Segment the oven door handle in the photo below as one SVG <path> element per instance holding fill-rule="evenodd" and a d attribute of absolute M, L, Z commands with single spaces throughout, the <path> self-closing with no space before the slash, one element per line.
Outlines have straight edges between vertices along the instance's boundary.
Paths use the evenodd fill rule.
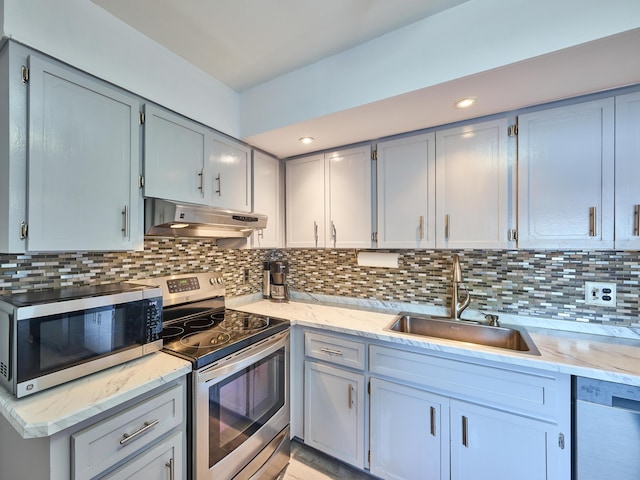
<path fill-rule="evenodd" d="M 236 372 L 253 364 L 258 360 L 266 357 L 286 345 L 289 335 L 289 331 L 278 334 L 274 337 L 251 346 L 248 350 L 233 357 L 229 360 L 222 363 L 218 363 L 204 368 L 197 372 L 197 384 L 206 383 L 218 379 L 232 373 Z"/>

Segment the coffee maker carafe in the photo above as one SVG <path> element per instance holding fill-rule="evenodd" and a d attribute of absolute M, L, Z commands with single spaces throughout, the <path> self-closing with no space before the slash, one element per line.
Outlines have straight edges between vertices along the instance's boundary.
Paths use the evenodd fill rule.
<path fill-rule="evenodd" d="M 285 261 L 270 261 L 271 282 L 270 289 L 271 297 L 271 301 L 278 302 L 288 302 L 289 298 L 288 288 L 286 284 L 286 277 L 289 270 L 288 263 Z"/>

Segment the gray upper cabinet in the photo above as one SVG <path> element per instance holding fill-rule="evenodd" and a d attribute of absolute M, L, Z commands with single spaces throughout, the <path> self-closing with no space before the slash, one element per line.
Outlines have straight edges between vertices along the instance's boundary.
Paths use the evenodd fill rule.
<path fill-rule="evenodd" d="M 250 148 L 205 126 L 167 110 L 147 103 L 144 108 L 145 112 L 144 131 L 144 196 L 245 211 L 251 211 L 250 179 L 251 169 L 251 152 Z"/>
<path fill-rule="evenodd" d="M 252 240 L 252 246 L 256 248 L 280 248 L 284 246 L 284 223 L 283 219 L 284 207 L 283 169 L 280 161 L 276 158 L 255 150 L 253 150 L 253 211 L 268 215 L 267 228 L 253 233 Z"/>
<path fill-rule="evenodd" d="M 228 137 L 212 132 L 211 137 L 211 150 L 205 170 L 207 184 L 206 196 L 210 204 L 219 207 L 243 211 L 251 211 L 251 203 L 250 179 L 251 171 L 251 149 L 244 145 Z"/>
<path fill-rule="evenodd" d="M 205 185 L 204 172 L 207 136 L 206 128 L 171 112 L 146 103 L 144 109 L 145 116 L 144 131 L 144 196 L 193 203 L 205 203 Z"/>
<path fill-rule="evenodd" d="M 507 118 L 492 120 L 436 131 L 436 214 L 435 227 L 437 248 L 509 248 L 511 245 L 508 234 L 513 221 L 510 211 L 515 199 L 511 189 L 507 132 Z"/>
<path fill-rule="evenodd" d="M 614 196 L 614 98 L 598 100 L 533 112 L 518 116 L 518 246 L 525 248 L 613 248 Z"/>
<path fill-rule="evenodd" d="M 138 187 L 139 165 L 139 102 L 133 97 L 56 64 L 30 56 L 29 101 L 28 251 L 93 250 L 124 250 L 141 249 L 143 240 L 139 219 L 142 198 Z"/>
<path fill-rule="evenodd" d="M 640 91 L 616 97 L 615 144 L 615 249 L 640 250 L 640 189 L 637 184 L 640 177 Z"/>
<path fill-rule="evenodd" d="M 4 172 L 14 170 L 14 183 L 0 185 L 2 196 L 10 199 L 9 218 L 2 218 L 3 225 L 12 233 L 1 242 L 2 250 L 11 252 L 82 251 L 110 251 L 143 249 L 142 221 L 142 197 L 138 187 L 139 171 L 139 102 L 135 97 L 94 78 L 30 52 L 23 47 L 11 45 L 11 55 L 3 53 L 3 68 L 9 68 L 10 109 L 3 106 L 3 115 L 9 111 L 8 124 L 26 134 L 26 139 L 17 137 L 11 140 L 12 146 L 1 167 Z"/>
<path fill-rule="evenodd" d="M 377 184 L 378 248 L 435 248 L 435 134 L 432 132 L 399 139 L 377 143 Z"/>

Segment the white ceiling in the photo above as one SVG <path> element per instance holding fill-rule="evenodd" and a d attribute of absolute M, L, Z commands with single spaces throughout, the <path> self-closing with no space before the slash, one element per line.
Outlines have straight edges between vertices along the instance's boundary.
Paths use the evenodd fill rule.
<path fill-rule="evenodd" d="M 152 39 L 230 87 L 239 92 L 447 9 L 462 4 L 464 0 L 91 0 Z M 506 111 L 640 82 L 640 57 L 637 53 L 640 42 L 640 28 L 624 33 L 416 91 L 243 138 L 248 143 L 283 158 Z M 477 104 L 469 110 L 452 109 L 452 102 L 470 93 L 479 98 Z M 317 141 L 309 146 L 299 144 L 297 138 L 313 135 Z"/>
<path fill-rule="evenodd" d="M 239 92 L 337 53 L 462 3 L 468 0 L 179 0 L 91 0 L 131 26 L 233 89 Z"/>
<path fill-rule="evenodd" d="M 501 67 L 347 110 L 279 128 L 245 138 L 248 143 L 284 158 L 428 128 L 547 103 L 573 97 L 640 83 L 640 28 L 627 32 Z M 453 107 L 455 101 L 466 96 L 470 91 L 478 100 L 470 109 L 457 109 Z M 296 139 L 311 134 L 316 140 L 310 145 L 301 145 Z"/>

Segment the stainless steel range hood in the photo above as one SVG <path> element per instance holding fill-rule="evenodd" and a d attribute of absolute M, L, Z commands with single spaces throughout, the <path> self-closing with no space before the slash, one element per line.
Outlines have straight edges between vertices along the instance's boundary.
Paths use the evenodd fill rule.
<path fill-rule="evenodd" d="M 145 198 L 145 234 L 155 236 L 194 237 L 219 238 L 240 238 L 250 236 L 253 231 L 265 228 L 267 224 L 267 216 L 262 214 L 244 212 L 166 200 Z"/>

